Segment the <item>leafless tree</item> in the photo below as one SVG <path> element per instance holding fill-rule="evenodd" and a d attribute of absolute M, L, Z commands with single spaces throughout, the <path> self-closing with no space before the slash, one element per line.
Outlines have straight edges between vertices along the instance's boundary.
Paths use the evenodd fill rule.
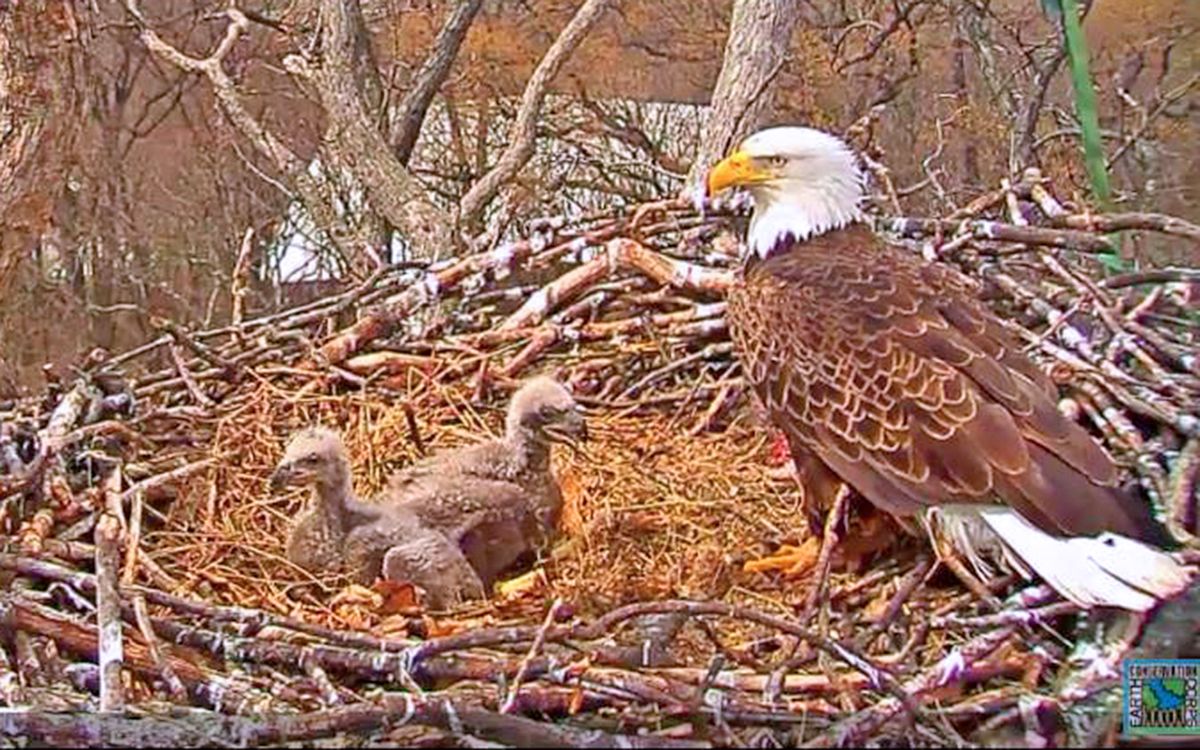
<path fill-rule="evenodd" d="M 417 141 L 428 110 L 441 84 L 445 80 L 472 23 L 483 4 L 483 0 L 460 0 L 448 15 L 426 59 L 400 103 L 397 124 L 392 133 L 391 145 L 400 161 L 407 165 Z"/>
<path fill-rule="evenodd" d="M 72 84 L 72 64 L 78 62 L 81 29 L 72 4 L 40 0 L 0 6 L 0 297 L 5 297 L 20 264 L 47 223 L 57 192 L 49 188 L 73 146 L 74 129 L 67 126 L 69 114 L 79 103 L 79 93 Z"/>
<path fill-rule="evenodd" d="M 551 82 L 568 59 L 606 10 L 617 4 L 620 0 L 586 0 L 582 5 L 540 62 L 527 84 L 516 118 L 510 144 L 493 168 L 478 181 L 463 198 L 460 207 L 460 215 L 465 226 L 470 227 L 477 223 L 486 205 L 496 194 L 502 185 L 512 179 L 533 154 L 537 122 Z"/>
<path fill-rule="evenodd" d="M 72 359 L 89 346 L 125 347 L 155 333 L 152 317 L 218 325 L 239 310 L 245 317 L 353 283 L 400 253 L 410 260 L 456 252 L 461 241 L 502 242 L 525 237 L 536 217 L 573 218 L 674 195 L 744 134 L 768 122 L 790 121 L 843 131 L 868 158 L 886 209 L 912 214 L 952 212 L 980 190 L 1033 165 L 1087 194 L 1060 34 L 1034 3 L 1016 0 L 706 0 L 683 4 L 572 0 L 396 2 L 392 0 L 301 0 L 281 5 L 218 0 L 88 3 L 78 0 L 0 2 L 0 369 L 37 381 L 43 361 Z M 1104 24 L 1104 42 L 1092 49 L 1104 140 L 1118 201 L 1186 215 L 1194 205 L 1196 64 L 1183 52 L 1197 33 L 1194 22 L 1167 9 L 1139 14 L 1118 4 L 1094 3 L 1085 24 Z M 460 212 L 468 237 L 451 229 Z"/>

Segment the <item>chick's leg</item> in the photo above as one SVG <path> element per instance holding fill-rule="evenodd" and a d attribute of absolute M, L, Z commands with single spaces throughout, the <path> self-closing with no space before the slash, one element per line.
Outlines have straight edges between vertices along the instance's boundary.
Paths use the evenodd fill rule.
<path fill-rule="evenodd" d="M 467 600 L 485 598 L 484 587 L 478 575 L 457 546 L 453 544 L 443 535 L 433 530 L 424 529 L 414 533 L 408 541 L 391 547 L 384 556 L 382 567 L 383 576 L 386 580 L 411 582 L 424 590 L 431 606 L 435 608 L 443 608 Z"/>

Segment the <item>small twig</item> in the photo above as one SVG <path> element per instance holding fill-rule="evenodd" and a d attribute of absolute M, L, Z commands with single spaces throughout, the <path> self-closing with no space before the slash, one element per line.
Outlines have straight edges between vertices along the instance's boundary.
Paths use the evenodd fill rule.
<path fill-rule="evenodd" d="M 897 617 L 905 603 L 923 582 L 934 565 L 934 560 L 925 558 L 899 582 L 896 591 L 885 609 L 873 623 L 862 633 L 855 640 L 856 647 L 865 650 L 869 648 L 874 638 L 885 631 Z"/>
<path fill-rule="evenodd" d="M 529 666 L 540 653 L 545 642 L 547 633 L 555 622 L 564 603 L 561 598 L 557 598 L 552 604 L 534 638 L 526 655 L 522 661 L 505 700 L 500 709 L 501 713 L 512 713 L 517 702 L 521 686 L 529 672 Z"/>
<path fill-rule="evenodd" d="M 945 658 L 904 683 L 899 690 L 910 700 L 916 700 L 922 693 L 956 682 L 969 666 L 986 658 L 1016 633 L 1014 626 L 1000 628 L 983 633 L 961 647 L 955 649 Z M 823 733 L 804 746 L 808 747 L 857 746 L 879 726 L 904 710 L 906 704 L 894 696 L 878 702 L 841 722 L 831 731 Z"/>
<path fill-rule="evenodd" d="M 131 600 L 137 626 L 148 651 L 150 658 L 158 668 L 172 698 L 180 703 L 185 702 L 188 696 L 186 688 L 169 662 L 162 657 L 158 640 L 153 631 L 146 603 L 144 597 L 140 595 L 134 595 Z"/>
<path fill-rule="evenodd" d="M 1101 280 L 1101 285 L 1108 289 L 1116 289 L 1145 284 L 1157 284 L 1175 282 L 1200 282 L 1200 269 L 1178 268 L 1157 268 L 1114 275 Z"/>
<path fill-rule="evenodd" d="M 845 519 L 851 492 L 850 488 L 843 484 L 839 489 L 833 504 L 826 516 L 823 528 L 822 541 L 815 569 L 816 583 L 809 593 L 801 620 L 808 620 L 820 604 L 827 586 L 833 551 L 839 540 L 837 525 Z"/>
<path fill-rule="evenodd" d="M 1066 229 L 1053 229 L 1029 226 L 1021 226 L 986 220 L 973 220 L 957 221 L 938 219 L 899 217 L 886 220 L 883 224 L 886 228 L 903 236 L 922 236 L 934 234 L 955 235 L 961 233 L 971 234 L 976 240 L 1020 243 L 1024 245 L 1049 246 L 1089 253 L 1112 253 L 1112 247 L 1105 238 L 1084 232 Z"/>
<path fill-rule="evenodd" d="M 244 233 L 241 245 L 232 274 L 231 291 L 232 304 L 231 325 L 240 326 L 243 321 L 245 298 L 249 286 L 250 264 L 251 253 L 254 247 L 253 242 L 254 231 L 253 227 L 248 227 Z"/>
<path fill-rule="evenodd" d="M 973 617 L 962 617 L 955 614 L 933 618 L 931 625 L 938 628 L 957 627 L 976 629 L 986 629 L 1012 625 L 1034 625 L 1051 621 L 1056 618 L 1080 612 L 1081 606 L 1072 602 L 1059 602 L 1032 609 L 1006 609 L 992 614 Z"/>
<path fill-rule="evenodd" d="M 203 469 L 211 467 L 215 461 L 210 458 L 204 458 L 165 472 L 151 476 L 132 485 L 120 495 L 122 503 L 131 502 L 139 493 L 147 495 L 163 487 L 170 486 L 179 480 Z"/>
<path fill-rule="evenodd" d="M 171 358 L 182 381 L 194 400 L 202 406 L 210 408 L 215 406 L 215 402 L 204 393 L 199 387 L 183 359 L 178 345 L 172 343 L 168 348 Z"/>
<path fill-rule="evenodd" d="M 157 328 L 164 331 L 179 344 L 185 347 L 201 360 L 215 368 L 221 369 L 226 377 L 233 378 L 237 376 L 239 368 L 236 362 L 223 357 L 220 353 L 204 343 L 184 326 L 168 319 L 162 318 L 154 318 L 151 323 Z"/>
<path fill-rule="evenodd" d="M 123 586 L 133 583 L 136 572 L 140 549 L 142 521 L 144 502 L 144 491 L 139 490 L 132 495 L 129 523 L 129 529 L 126 541 L 125 559 L 120 581 Z"/>

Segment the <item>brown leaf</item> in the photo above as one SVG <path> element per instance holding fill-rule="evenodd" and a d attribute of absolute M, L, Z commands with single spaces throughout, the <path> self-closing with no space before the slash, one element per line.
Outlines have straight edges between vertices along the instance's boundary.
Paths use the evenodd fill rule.
<path fill-rule="evenodd" d="M 330 607 L 335 608 L 342 606 L 366 606 L 372 609 L 378 609 L 383 603 L 383 596 L 372 589 L 358 584 L 350 584 L 336 594 L 329 602 Z"/>
<path fill-rule="evenodd" d="M 466 628 L 463 622 L 452 620 L 436 620 L 430 617 L 426 616 L 423 618 L 426 625 L 427 637 L 433 638 L 451 635 L 462 631 Z"/>
<path fill-rule="evenodd" d="M 380 615 L 408 614 L 416 614 L 421 610 L 417 589 L 412 583 L 384 580 L 379 580 L 372 587 L 373 592 L 380 595 L 382 601 L 376 609 Z"/>

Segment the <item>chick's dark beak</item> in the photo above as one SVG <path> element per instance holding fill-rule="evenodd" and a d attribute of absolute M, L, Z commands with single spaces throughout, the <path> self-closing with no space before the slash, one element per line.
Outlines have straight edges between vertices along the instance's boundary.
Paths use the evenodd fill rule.
<path fill-rule="evenodd" d="M 566 443 L 572 443 L 589 439 L 586 421 L 583 415 L 577 412 L 567 412 L 557 423 L 545 426 L 545 431 L 553 440 Z"/>
<path fill-rule="evenodd" d="M 588 440 L 588 434 L 586 419 L 582 413 L 573 410 L 568 412 L 564 420 L 561 428 L 563 432 L 573 440 Z"/>
<path fill-rule="evenodd" d="M 293 467 L 289 464 L 280 464 L 272 474 L 269 481 L 270 490 L 274 492 L 280 491 L 289 485 L 294 475 Z"/>

